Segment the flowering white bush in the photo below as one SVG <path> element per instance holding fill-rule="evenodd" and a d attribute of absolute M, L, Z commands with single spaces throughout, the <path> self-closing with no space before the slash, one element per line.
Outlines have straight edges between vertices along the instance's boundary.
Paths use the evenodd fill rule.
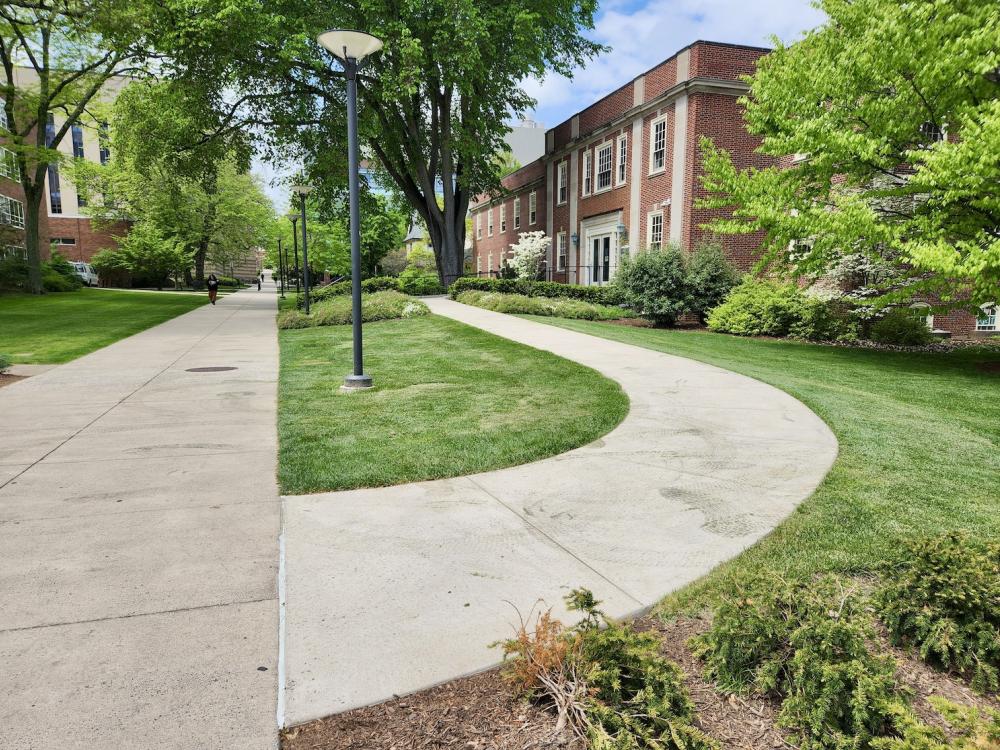
<path fill-rule="evenodd" d="M 537 231 L 533 232 L 520 233 L 518 242 L 511 245 L 512 256 L 507 263 L 515 272 L 519 279 L 534 279 L 538 277 L 542 264 L 545 259 L 551 240 L 546 236 L 544 231 Z"/>

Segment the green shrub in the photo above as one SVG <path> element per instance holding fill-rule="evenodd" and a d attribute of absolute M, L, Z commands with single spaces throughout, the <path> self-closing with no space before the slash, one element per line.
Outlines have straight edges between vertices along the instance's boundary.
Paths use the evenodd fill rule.
<path fill-rule="evenodd" d="M 896 735 L 896 719 L 906 708 L 894 680 L 895 665 L 890 656 L 873 655 L 867 646 L 875 634 L 865 611 L 865 599 L 834 576 L 817 579 L 791 583 L 770 579 L 739 583 L 717 608 L 711 629 L 691 641 L 696 654 L 705 660 L 707 677 L 715 680 L 723 691 L 732 692 L 752 689 L 782 700 L 779 723 L 795 732 L 802 749 L 819 748 L 842 750 L 867 747 L 873 737 Z"/>
<path fill-rule="evenodd" d="M 10 367 L 12 363 L 10 357 L 4 354 L 0 354 L 0 374 L 4 373 Z"/>
<path fill-rule="evenodd" d="M 645 318 L 659 325 L 673 325 L 677 317 L 688 309 L 689 293 L 684 255 L 677 247 L 667 247 L 662 249 L 643 251 L 634 256 L 623 258 L 614 280 L 614 285 L 620 292 L 623 303 Z"/>
<path fill-rule="evenodd" d="M 131 266 L 125 253 L 119 249 L 102 249 L 91 258 L 90 263 L 100 278 L 102 285 L 116 287 L 128 287 L 131 282 Z"/>
<path fill-rule="evenodd" d="M 922 346 L 931 342 L 933 337 L 923 317 L 917 317 L 907 310 L 896 309 L 889 312 L 871 325 L 869 336 L 871 340 L 882 344 L 906 346 Z"/>
<path fill-rule="evenodd" d="M 930 696 L 927 701 L 946 721 L 953 731 L 950 738 L 940 729 L 923 723 L 910 713 L 900 715 L 901 737 L 874 738 L 871 745 L 874 750 L 995 750 L 1000 747 L 1000 712 L 978 709 L 974 707 L 957 704 L 937 696 Z"/>
<path fill-rule="evenodd" d="M 296 309 L 283 311 L 278 317 L 278 327 L 284 329 L 304 328 L 314 326 L 345 325 L 352 322 L 352 297 L 345 295 L 340 295 L 327 300 L 323 300 L 311 307 L 311 314 L 307 315 Z M 362 296 L 362 322 L 369 322 L 382 320 L 415 317 L 429 314 L 429 310 L 424 303 L 395 291 L 382 291 Z"/>
<path fill-rule="evenodd" d="M 82 287 L 82 281 L 76 274 L 74 267 L 59 252 L 53 252 L 49 260 L 42 263 L 42 285 L 44 290 L 50 292 L 68 292 L 77 290 Z"/>
<path fill-rule="evenodd" d="M 352 283 L 349 279 L 333 283 L 323 287 L 311 288 L 310 293 L 310 302 L 319 302 L 334 297 L 352 294 Z M 399 280 L 395 277 L 386 277 L 373 277 L 362 280 L 362 293 L 372 293 L 389 290 L 400 291 Z M 300 295 L 297 303 L 300 308 L 304 306 L 304 297 Z"/>
<path fill-rule="evenodd" d="M 566 597 L 568 609 L 584 613 L 584 620 L 567 631 L 545 611 L 539 617 L 534 632 L 529 633 L 523 623 L 515 638 L 503 642 L 507 679 L 528 694 L 551 699 L 560 711 L 560 718 L 586 737 L 594 750 L 711 750 L 718 747 L 716 743 L 693 726 L 694 708 L 683 683 L 683 675 L 678 666 L 661 655 L 659 639 L 653 634 L 637 632 L 632 626 L 607 619 L 597 608 L 599 604 L 588 590 L 575 590 Z"/>
<path fill-rule="evenodd" d="M 29 276 L 28 265 L 26 261 L 19 256 L 10 255 L 6 257 L 0 258 L 0 289 L 7 290 L 23 290 L 28 286 Z"/>
<path fill-rule="evenodd" d="M 242 287 L 243 283 L 239 280 L 233 277 L 217 275 L 217 279 L 221 287 Z"/>
<path fill-rule="evenodd" d="M 707 320 L 708 329 L 714 331 L 746 336 L 787 336 L 794 323 L 800 319 L 805 298 L 801 291 L 794 284 L 782 284 L 769 280 L 748 278 L 733 289 L 722 304 L 710 311 Z"/>
<path fill-rule="evenodd" d="M 890 566 L 873 599 L 894 643 L 915 645 L 922 659 L 937 667 L 969 675 L 974 689 L 981 691 L 997 691 L 1000 671 L 1000 544 L 985 544 L 977 542 L 962 533 L 954 532 L 940 536 L 908 542 L 898 561 Z"/>
<path fill-rule="evenodd" d="M 430 295 L 442 293 L 443 289 L 436 273 L 426 270 L 415 268 L 406 268 L 398 278 L 398 287 L 403 293 L 413 295 Z"/>
<path fill-rule="evenodd" d="M 531 297 L 519 294 L 509 294 L 475 291 L 466 291 L 455 297 L 458 302 L 508 314 L 530 314 L 544 316 L 590 320 L 613 320 L 633 316 L 620 308 L 599 305 L 579 300 L 541 297 Z"/>
<path fill-rule="evenodd" d="M 858 336 L 858 320 L 851 315 L 851 310 L 845 305 L 804 296 L 797 319 L 789 327 L 789 336 L 813 341 L 856 340 Z"/>
<path fill-rule="evenodd" d="M 471 290 L 507 294 L 519 294 L 532 297 L 541 297 L 574 299 L 609 306 L 621 305 L 623 301 L 619 290 L 612 286 L 583 286 L 525 279 L 507 279 L 463 277 L 456 280 L 448 290 L 453 299 L 463 292 Z"/>
<path fill-rule="evenodd" d="M 729 292 L 739 283 L 741 275 L 737 268 L 726 258 L 721 244 L 714 242 L 703 242 L 697 246 L 687 262 L 687 278 L 690 311 L 697 314 L 702 323 L 708 312 L 722 303 Z"/>

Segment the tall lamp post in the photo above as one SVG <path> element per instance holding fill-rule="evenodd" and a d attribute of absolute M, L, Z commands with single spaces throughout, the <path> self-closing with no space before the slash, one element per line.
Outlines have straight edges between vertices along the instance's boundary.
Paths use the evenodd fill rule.
<path fill-rule="evenodd" d="M 291 222 L 293 226 L 293 241 L 294 251 L 293 256 L 295 276 L 296 286 L 296 294 L 300 293 L 300 280 L 299 257 L 298 249 L 297 224 L 299 217 L 294 211 L 288 214 L 287 217 Z"/>
<path fill-rule="evenodd" d="M 285 276 L 284 267 L 284 260 L 282 252 L 281 238 L 278 238 L 277 243 L 278 249 L 279 271 L 280 292 L 280 296 L 283 300 L 285 297 L 285 285 L 284 280 Z"/>
<path fill-rule="evenodd" d="M 364 373 L 362 351 L 360 229 L 359 196 L 359 166 L 357 124 L 357 73 L 359 65 L 367 56 L 380 50 L 383 45 L 382 41 L 371 35 L 360 31 L 335 29 L 324 32 L 318 36 L 318 42 L 335 56 L 343 65 L 347 83 L 347 112 L 351 255 L 352 283 L 353 363 L 353 373 L 345 378 L 344 388 L 353 390 L 373 387 L 372 378 Z"/>
<path fill-rule="evenodd" d="M 303 184 L 293 186 L 292 191 L 296 193 L 300 199 L 300 216 L 302 224 L 303 279 L 304 303 L 304 309 L 307 316 L 310 311 L 310 277 L 307 244 L 306 198 L 312 190 L 311 186 Z"/>

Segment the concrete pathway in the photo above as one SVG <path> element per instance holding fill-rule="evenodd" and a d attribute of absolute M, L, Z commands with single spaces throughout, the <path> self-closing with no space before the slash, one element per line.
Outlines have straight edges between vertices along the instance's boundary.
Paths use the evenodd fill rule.
<path fill-rule="evenodd" d="M 764 536 L 814 490 L 836 458 L 837 442 L 825 424 L 801 403 L 771 386 L 709 365 L 439 299 L 428 301 L 436 313 L 585 364 L 618 381 L 631 399 L 631 412 L 617 429 L 591 445 L 528 465 L 461 478 L 383 488 L 283 498 L 283 581 L 286 604 L 279 717 L 286 726 L 384 699 L 490 666 L 500 657 L 488 644 L 509 635 L 519 613 L 527 617 L 540 600 L 562 612 L 561 597 L 572 587 L 592 588 L 610 615 L 620 616 L 647 608 L 664 595 L 701 576 Z"/>
<path fill-rule="evenodd" d="M 240 292 L 0 391 L 0 749 L 274 748 L 276 744 L 278 609 L 276 581 L 280 508 L 275 480 L 277 351 L 274 290 Z M 190 367 L 237 367 L 223 372 L 190 372 Z"/>

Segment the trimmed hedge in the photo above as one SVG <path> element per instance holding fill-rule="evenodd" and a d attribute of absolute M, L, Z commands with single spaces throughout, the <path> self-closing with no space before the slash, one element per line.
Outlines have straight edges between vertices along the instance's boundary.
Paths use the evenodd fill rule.
<path fill-rule="evenodd" d="M 449 289 L 449 294 L 454 300 L 460 294 L 467 291 L 476 291 L 506 294 L 518 294 L 530 297 L 541 297 L 575 299 L 599 305 L 613 306 L 623 304 L 622 292 L 611 286 L 590 286 L 572 285 L 553 282 L 522 279 L 507 279 L 463 277 L 456 280 Z"/>
<path fill-rule="evenodd" d="M 352 322 L 352 299 L 346 295 L 341 295 L 320 302 L 313 306 L 309 315 L 295 309 L 287 310 L 279 314 L 277 324 L 279 329 L 292 329 L 333 325 L 345 325 Z M 387 290 L 362 296 L 362 321 L 365 322 L 422 316 L 429 314 L 429 310 L 424 303 L 395 291 Z"/>
<path fill-rule="evenodd" d="M 636 316 L 629 312 L 617 307 L 596 304 L 580 300 L 562 298 L 534 297 L 518 294 L 509 294 L 468 290 L 455 297 L 458 302 L 498 312 L 513 314 L 529 314 L 543 316 L 590 320 L 613 320 Z"/>
<path fill-rule="evenodd" d="M 347 279 L 324 286 L 310 289 L 310 303 L 318 303 L 335 297 L 352 294 L 352 284 L 351 280 Z M 396 277 L 388 277 L 380 276 L 362 280 L 362 294 L 368 294 L 383 291 L 401 291 L 399 281 Z M 304 307 L 304 297 L 300 295 L 297 302 L 299 308 Z"/>

